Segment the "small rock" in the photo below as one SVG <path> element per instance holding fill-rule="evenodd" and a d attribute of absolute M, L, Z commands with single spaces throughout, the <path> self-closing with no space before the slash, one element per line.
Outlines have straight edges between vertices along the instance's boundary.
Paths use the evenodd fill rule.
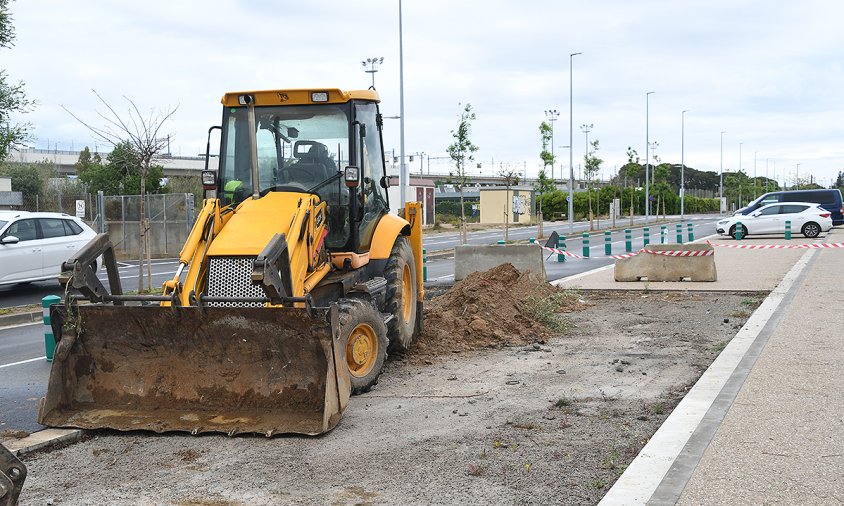
<path fill-rule="evenodd" d="M 618 372 L 622 372 L 624 371 L 624 367 L 620 365 L 615 368 L 615 370 Z"/>
<path fill-rule="evenodd" d="M 452 375 L 447 378 L 447 380 L 451 381 L 453 380 L 457 380 L 457 376 L 456 375 Z"/>
<path fill-rule="evenodd" d="M 623 365 L 630 365 L 630 362 L 625 360 L 622 360 L 619 362 Z"/>
<path fill-rule="evenodd" d="M 506 385 L 516 385 L 520 383 L 520 381 L 518 380 L 508 380 L 507 382 L 506 380 Z"/>
<path fill-rule="evenodd" d="M 730 319 L 729 321 L 729 318 L 724 318 L 723 323 L 729 323 Z"/>
<path fill-rule="evenodd" d="M 561 369 L 556 371 L 557 374 L 566 374 L 566 371 L 563 369 Z"/>

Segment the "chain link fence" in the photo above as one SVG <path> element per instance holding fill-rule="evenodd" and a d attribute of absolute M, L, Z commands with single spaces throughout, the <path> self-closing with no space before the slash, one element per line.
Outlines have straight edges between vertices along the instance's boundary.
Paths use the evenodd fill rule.
<path fill-rule="evenodd" d="M 149 232 L 151 256 L 157 258 L 170 258 L 178 256 L 191 230 L 195 217 L 194 195 L 190 192 L 176 194 L 158 194 L 145 196 L 145 216 L 149 222 Z M 96 216 L 93 225 L 98 232 L 107 232 L 114 246 L 116 255 L 120 258 L 136 258 L 140 250 L 140 196 L 106 196 L 98 195 Z"/>

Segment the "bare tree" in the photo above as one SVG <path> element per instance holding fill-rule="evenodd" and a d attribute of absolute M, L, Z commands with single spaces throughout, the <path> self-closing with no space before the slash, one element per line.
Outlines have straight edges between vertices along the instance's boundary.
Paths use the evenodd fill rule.
<path fill-rule="evenodd" d="M 105 123 L 104 127 L 97 127 L 81 119 L 65 107 L 61 107 L 96 136 L 114 147 L 123 142 L 128 142 L 139 155 L 141 182 L 140 188 L 139 243 L 138 290 L 143 291 L 143 272 L 144 258 L 146 258 L 147 269 L 148 289 L 152 289 L 151 258 L 149 235 L 149 221 L 146 217 L 145 203 L 146 189 L 146 180 L 151 166 L 160 159 L 168 144 L 170 135 L 161 132 L 165 122 L 175 114 L 179 106 L 160 110 L 153 108 L 146 116 L 142 113 L 134 101 L 124 96 L 129 105 L 128 111 L 123 116 L 93 88 L 92 91 L 108 111 L 108 113 L 96 112 Z"/>

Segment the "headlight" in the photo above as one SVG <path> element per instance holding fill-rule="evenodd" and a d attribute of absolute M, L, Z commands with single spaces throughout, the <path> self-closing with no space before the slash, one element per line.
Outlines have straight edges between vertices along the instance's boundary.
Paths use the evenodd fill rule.
<path fill-rule="evenodd" d="M 722 220 L 717 222 L 717 225 L 723 225 L 727 224 L 729 220 Z"/>

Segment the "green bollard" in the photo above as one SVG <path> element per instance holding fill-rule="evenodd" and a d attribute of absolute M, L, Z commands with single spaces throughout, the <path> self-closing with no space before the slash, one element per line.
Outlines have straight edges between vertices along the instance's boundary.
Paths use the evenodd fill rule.
<path fill-rule="evenodd" d="M 791 220 L 786 220 L 785 223 L 785 240 L 791 240 Z"/>
<path fill-rule="evenodd" d="M 497 244 L 500 245 L 504 245 L 505 243 L 505 241 L 504 240 L 501 240 L 497 241 Z"/>
<path fill-rule="evenodd" d="M 644 246 L 648 246 L 650 242 L 650 234 L 649 229 L 650 228 L 646 227 L 643 230 L 643 244 Z"/>
<path fill-rule="evenodd" d="M 632 240 L 631 229 L 625 229 L 625 250 L 628 254 L 632 252 Z"/>
<path fill-rule="evenodd" d="M 422 252 L 423 260 L 422 258 L 423 264 L 423 282 L 427 282 L 427 254 L 426 249 L 423 248 Z"/>
<path fill-rule="evenodd" d="M 742 222 L 738 221 L 735 226 L 735 240 L 742 240 L 743 236 L 743 227 Z"/>
<path fill-rule="evenodd" d="M 585 258 L 589 258 L 589 245 L 590 237 L 588 232 L 583 232 L 582 235 L 582 241 L 583 245 L 582 250 L 582 254 Z"/>
<path fill-rule="evenodd" d="M 694 235 L 693 226 L 692 222 L 687 224 L 688 234 L 688 242 L 693 242 L 694 240 Z"/>
<path fill-rule="evenodd" d="M 535 244 L 535 239 L 534 237 L 530 237 L 529 239 L 529 243 L 531 244 Z"/>
<path fill-rule="evenodd" d="M 566 251 L 566 241 L 565 243 L 566 237 L 563 235 L 559 235 L 558 240 L 557 248 L 563 251 Z M 566 255 L 564 254 L 560 254 L 558 253 L 557 257 L 557 261 L 560 262 L 565 262 Z"/>
<path fill-rule="evenodd" d="M 605 249 L 605 255 L 609 256 L 612 255 L 611 231 L 605 231 L 604 233 Z"/>
<path fill-rule="evenodd" d="M 683 242 L 682 224 L 678 223 L 677 225 L 676 223 L 676 241 L 678 244 L 682 244 Z"/>
<path fill-rule="evenodd" d="M 56 343 L 51 325 L 50 314 L 50 306 L 61 302 L 60 296 L 50 295 L 42 298 L 43 318 L 45 337 L 45 344 L 46 358 L 48 362 L 52 362 L 53 360 Z"/>
<path fill-rule="evenodd" d="M 662 224 L 660 232 L 660 244 L 664 244 L 666 239 L 666 232 L 667 226 Z"/>

